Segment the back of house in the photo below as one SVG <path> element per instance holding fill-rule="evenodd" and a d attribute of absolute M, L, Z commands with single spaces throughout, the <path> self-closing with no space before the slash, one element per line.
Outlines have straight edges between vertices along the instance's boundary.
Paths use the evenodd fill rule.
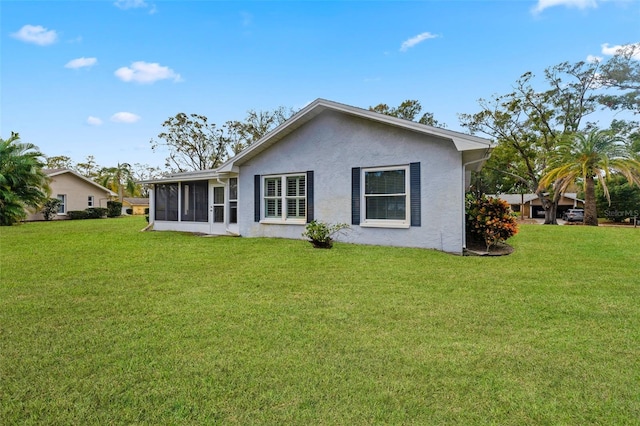
<path fill-rule="evenodd" d="M 318 99 L 276 129 L 217 169 L 179 174 L 164 179 L 146 182 L 154 185 L 150 202 L 150 221 L 156 230 L 175 230 L 250 237 L 271 237 L 300 239 L 306 224 L 314 220 L 332 223 L 349 223 L 351 228 L 340 237 L 341 241 L 363 244 L 430 248 L 460 254 L 464 246 L 464 194 L 471 170 L 478 170 L 490 154 L 491 144 L 488 140 L 428 126 L 325 100 Z"/>

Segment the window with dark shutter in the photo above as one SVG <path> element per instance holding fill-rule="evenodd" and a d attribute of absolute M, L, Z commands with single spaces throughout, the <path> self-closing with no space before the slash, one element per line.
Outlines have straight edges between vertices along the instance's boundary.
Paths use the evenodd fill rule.
<path fill-rule="evenodd" d="M 352 168 L 352 224 L 367 227 L 388 227 L 407 228 L 411 226 L 421 226 L 421 209 L 420 162 L 402 166 L 375 167 L 367 168 Z"/>
<path fill-rule="evenodd" d="M 285 223 L 304 224 L 307 220 L 307 204 L 308 194 L 307 173 L 303 174 L 270 175 L 261 177 L 262 190 L 263 192 L 260 198 L 261 206 L 262 210 L 260 220 L 266 223 Z"/>

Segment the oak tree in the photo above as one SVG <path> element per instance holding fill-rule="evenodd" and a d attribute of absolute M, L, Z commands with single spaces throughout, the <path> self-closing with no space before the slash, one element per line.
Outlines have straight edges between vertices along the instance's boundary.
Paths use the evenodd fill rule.
<path fill-rule="evenodd" d="M 544 73 L 544 83 L 546 87 L 542 90 L 534 86 L 535 76 L 530 71 L 524 74 L 516 81 L 513 92 L 478 101 L 482 111 L 472 114 L 460 114 L 459 118 L 462 126 L 466 128 L 472 133 L 483 133 L 495 139 L 499 146 L 506 152 L 499 162 L 489 160 L 488 167 L 483 173 L 493 173 L 498 170 L 521 187 L 526 187 L 529 192 L 536 193 L 545 211 L 545 224 L 557 224 L 556 217 L 557 205 L 562 193 L 561 189 L 564 182 L 558 180 L 545 185 L 541 184 L 541 180 L 555 154 L 556 148 L 561 140 L 577 132 L 586 117 L 597 109 L 596 97 L 593 91 L 597 81 L 599 67 L 597 63 L 580 62 L 573 64 L 565 62 L 546 69 Z"/>

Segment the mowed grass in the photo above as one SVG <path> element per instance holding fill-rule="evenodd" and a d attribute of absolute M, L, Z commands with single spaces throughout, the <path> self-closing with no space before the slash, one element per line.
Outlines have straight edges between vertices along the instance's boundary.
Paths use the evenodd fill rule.
<path fill-rule="evenodd" d="M 336 244 L 332 250 L 317 250 L 305 241 L 198 236 L 166 232 L 138 232 L 146 224 L 142 218 L 32 223 L 0 229 L 0 424 L 141 424 L 312 424 L 316 425 L 425 424 L 640 424 L 640 229 L 570 226 L 527 225 L 510 242 L 517 249 L 512 255 L 498 258 L 460 257 L 427 250 Z"/>

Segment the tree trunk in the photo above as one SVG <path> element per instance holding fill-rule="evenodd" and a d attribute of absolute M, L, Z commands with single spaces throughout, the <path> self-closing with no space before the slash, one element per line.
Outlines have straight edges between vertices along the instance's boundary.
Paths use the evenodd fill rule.
<path fill-rule="evenodd" d="M 557 203 L 550 201 L 549 200 L 548 204 L 548 208 L 545 212 L 545 220 L 544 224 L 557 225 L 558 225 L 557 218 Z"/>
<path fill-rule="evenodd" d="M 545 212 L 545 220 L 544 224 L 554 225 L 558 224 L 556 219 L 557 207 L 557 201 L 553 201 L 546 197 L 541 193 L 537 193 L 538 197 L 540 200 Z"/>
<path fill-rule="evenodd" d="M 598 226 L 597 210 L 596 206 L 595 189 L 595 182 L 593 176 L 587 176 L 585 180 L 585 197 L 584 220 L 584 224 L 591 226 Z"/>

